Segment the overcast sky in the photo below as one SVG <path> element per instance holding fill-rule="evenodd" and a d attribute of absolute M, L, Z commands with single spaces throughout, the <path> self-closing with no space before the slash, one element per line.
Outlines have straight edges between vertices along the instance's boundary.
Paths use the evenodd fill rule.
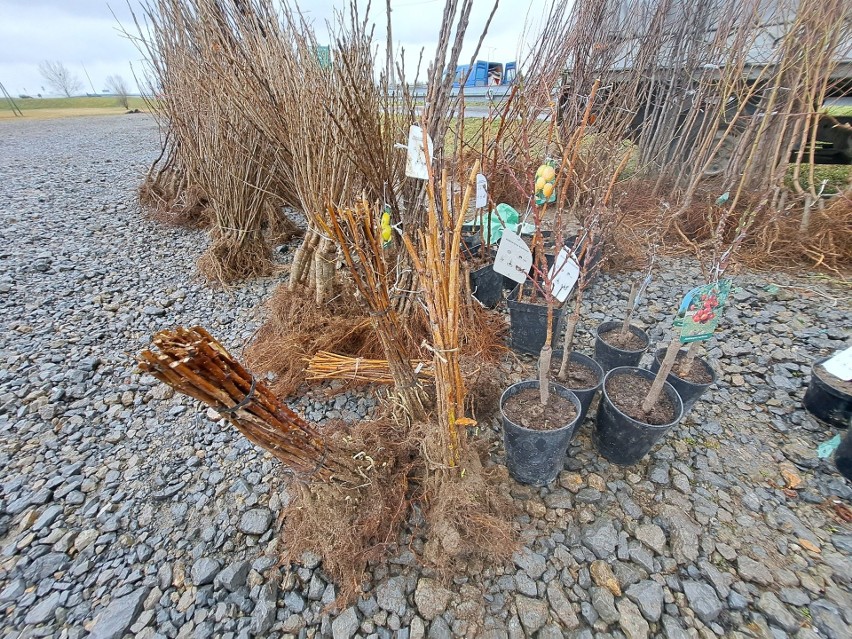
<path fill-rule="evenodd" d="M 139 74 L 143 71 L 142 57 L 132 42 L 122 35 L 121 27 L 133 31 L 131 13 L 126 0 L 0 0 L 0 81 L 12 95 L 51 93 L 37 70 L 41 60 L 59 60 L 80 77 L 87 92 L 99 92 L 105 88 L 105 78 L 111 74 L 122 75 L 134 88 L 133 71 Z M 406 48 L 406 59 L 414 62 L 420 47 L 426 47 L 425 60 L 431 59 L 441 19 L 444 0 L 391 0 L 394 42 Z M 532 6 L 534 12 L 529 18 L 534 24 L 548 0 L 502 0 L 478 58 L 502 62 L 516 59 L 525 23 Z M 324 33 L 324 22 L 331 17 L 334 9 L 347 5 L 347 0 L 303 0 L 301 5 L 317 26 L 318 33 Z M 475 0 L 467 47 L 462 59 L 467 61 L 490 11 L 492 0 Z M 378 42 L 385 42 L 384 0 L 373 0 L 374 7 L 382 9 L 376 31 Z M 361 0 L 360 5 L 366 7 L 366 0 Z M 135 7 L 139 0 L 130 0 Z"/>

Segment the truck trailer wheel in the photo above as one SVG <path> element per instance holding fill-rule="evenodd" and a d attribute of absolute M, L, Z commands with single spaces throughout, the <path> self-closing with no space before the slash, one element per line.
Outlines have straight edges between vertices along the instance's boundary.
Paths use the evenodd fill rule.
<path fill-rule="evenodd" d="M 726 137 L 726 130 L 720 129 L 716 131 L 713 140 L 714 149 L 721 139 L 723 140 L 716 155 L 706 167 L 703 172 L 703 177 L 715 177 L 722 174 L 726 171 L 730 164 L 737 146 L 739 135 L 734 132 L 729 133 Z"/>

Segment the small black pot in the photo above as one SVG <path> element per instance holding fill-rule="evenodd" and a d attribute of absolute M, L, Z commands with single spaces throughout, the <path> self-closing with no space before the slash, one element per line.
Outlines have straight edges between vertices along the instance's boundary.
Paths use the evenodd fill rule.
<path fill-rule="evenodd" d="M 700 357 L 696 357 L 692 366 L 701 366 L 711 375 L 712 379 L 709 383 L 703 384 L 698 384 L 690 382 L 679 377 L 674 372 L 677 368 L 677 364 L 667 377 L 666 381 L 672 385 L 677 391 L 680 396 L 683 403 L 683 417 L 687 415 L 704 392 L 717 381 L 717 374 L 707 361 Z M 654 359 L 651 364 L 651 371 L 656 374 L 658 371 L 663 360 L 667 349 L 663 348 L 657 350 Z"/>
<path fill-rule="evenodd" d="M 626 374 L 640 376 L 652 381 L 655 376 L 651 371 L 634 367 L 618 367 L 609 371 L 604 379 L 602 397 L 599 405 L 593 439 L 596 447 L 603 457 L 613 463 L 620 465 L 632 465 L 641 460 L 668 431 L 681 419 L 683 412 L 683 405 L 679 395 L 673 386 L 666 381 L 663 392 L 675 403 L 675 419 L 668 424 L 658 425 L 650 425 L 634 419 L 623 413 L 612 402 L 607 393 L 606 386 L 608 380 L 614 376 Z"/>
<path fill-rule="evenodd" d="M 852 481 L 852 426 L 850 426 L 835 453 L 834 460 L 836 466 L 839 472 L 847 479 Z"/>
<path fill-rule="evenodd" d="M 516 301 L 521 285 L 517 285 L 509 296 L 507 304 L 509 309 L 510 319 L 510 347 L 519 352 L 538 355 L 545 342 L 547 330 L 547 304 L 537 304 Z M 565 316 L 561 308 L 554 308 L 553 319 L 553 341 L 557 339 L 563 329 Z"/>
<path fill-rule="evenodd" d="M 813 415 L 822 421 L 840 428 L 848 428 L 852 423 L 852 395 L 832 387 L 815 374 L 814 370 L 829 358 L 824 358 L 817 361 L 813 367 L 810 382 L 803 401 L 805 408 Z"/>
<path fill-rule="evenodd" d="M 572 351 L 569 357 L 569 361 L 578 363 L 587 366 L 597 373 L 598 377 L 598 382 L 594 387 L 582 389 L 570 386 L 566 383 L 554 378 L 555 383 L 564 386 L 573 392 L 579 400 L 581 405 L 581 412 L 577 427 L 574 433 L 574 438 L 578 434 L 588 412 L 590 406 L 603 381 L 605 373 L 599 364 L 593 359 L 585 355 Z M 560 363 L 561 361 L 563 350 L 553 350 L 552 357 L 552 362 Z M 551 369 L 554 367 L 551 363 Z"/>
<path fill-rule="evenodd" d="M 524 381 L 515 384 L 506 389 L 501 397 L 500 404 L 503 426 L 506 463 L 511 476 L 518 482 L 538 486 L 544 486 L 552 482 L 563 468 L 566 452 L 579 420 L 581 408 L 580 401 L 573 392 L 562 386 L 550 383 L 551 392 L 571 401 L 577 410 L 577 416 L 563 427 L 555 430 L 543 431 L 528 429 L 509 420 L 502 411 L 506 400 L 521 391 L 530 388 L 539 389 L 539 381 Z"/>
<path fill-rule="evenodd" d="M 486 308 L 492 308 L 496 307 L 502 297 L 502 275 L 494 271 L 492 263 L 470 272 L 470 282 L 472 295 L 483 304 Z"/>
<path fill-rule="evenodd" d="M 610 345 L 602 339 L 599 335 L 621 328 L 623 322 L 615 321 L 607 321 L 599 325 L 595 332 L 595 359 L 601 366 L 605 372 L 617 367 L 632 366 L 638 366 L 642 356 L 648 347 L 649 337 L 644 331 L 633 325 L 629 325 L 629 330 L 635 335 L 639 336 L 644 342 L 643 349 L 634 351 L 623 350 Z"/>

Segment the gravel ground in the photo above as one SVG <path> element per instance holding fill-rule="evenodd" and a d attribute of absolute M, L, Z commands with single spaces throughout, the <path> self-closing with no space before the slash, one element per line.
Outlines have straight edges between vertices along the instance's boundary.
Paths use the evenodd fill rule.
<path fill-rule="evenodd" d="M 205 243 L 203 233 L 164 228 L 140 218 L 133 192 L 158 147 L 156 126 L 145 115 L 3 123 L 0 162 L 0 322 L 0 600 L 2 637 L 315 637 L 563 637 L 831 637 L 852 637 L 852 531 L 835 506 L 852 501 L 852 488 L 827 461 L 817 459 L 815 447 L 835 434 L 800 409 L 812 359 L 848 344 L 849 308 L 842 289 L 815 278 L 743 273 L 710 356 L 720 374 L 717 385 L 641 464 L 625 469 L 610 465 L 593 450 L 589 421 L 570 449 L 565 470 L 548 490 L 514 486 L 524 547 L 508 565 L 473 565 L 447 585 L 432 580 L 407 548 L 375 570 L 362 598 L 345 610 L 333 609 L 335 586 L 326 581 L 317 557 L 305 556 L 293 571 L 278 566 L 274 547 L 277 516 L 288 497 L 279 464 L 183 398 L 134 371 L 133 355 L 163 326 L 202 323 L 234 350 L 248 341 L 259 321 L 258 307 L 277 281 L 258 280 L 226 292 L 211 289 L 193 275 L 193 266 Z M 668 263 L 679 277 L 659 275 L 637 320 L 658 344 L 667 333 L 669 311 L 698 274 L 687 265 Z M 370 391 L 333 396 L 320 387 L 293 403 L 312 419 L 367 417 L 376 401 Z M 603 276 L 591 292 L 585 322 L 591 326 L 619 311 L 626 295 L 625 280 Z M 532 359 L 507 356 L 501 369 L 507 382 L 531 376 Z M 483 434 L 495 440 L 495 461 L 502 453 L 495 417 Z M 591 338 L 585 329 L 579 335 L 580 351 L 591 353 Z"/>

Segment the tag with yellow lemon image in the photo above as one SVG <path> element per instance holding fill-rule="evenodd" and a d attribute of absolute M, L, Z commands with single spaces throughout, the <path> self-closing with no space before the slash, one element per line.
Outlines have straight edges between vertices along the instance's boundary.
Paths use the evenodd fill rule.
<path fill-rule="evenodd" d="M 387 248 L 392 242 L 391 214 L 389 209 L 385 208 L 381 214 L 380 227 L 380 231 L 383 244 L 383 248 Z"/>
<path fill-rule="evenodd" d="M 535 201 L 536 205 L 540 206 L 546 203 L 550 203 L 556 200 L 555 184 L 556 180 L 556 172 L 553 163 L 548 162 L 541 165 L 537 170 L 535 176 Z"/>

